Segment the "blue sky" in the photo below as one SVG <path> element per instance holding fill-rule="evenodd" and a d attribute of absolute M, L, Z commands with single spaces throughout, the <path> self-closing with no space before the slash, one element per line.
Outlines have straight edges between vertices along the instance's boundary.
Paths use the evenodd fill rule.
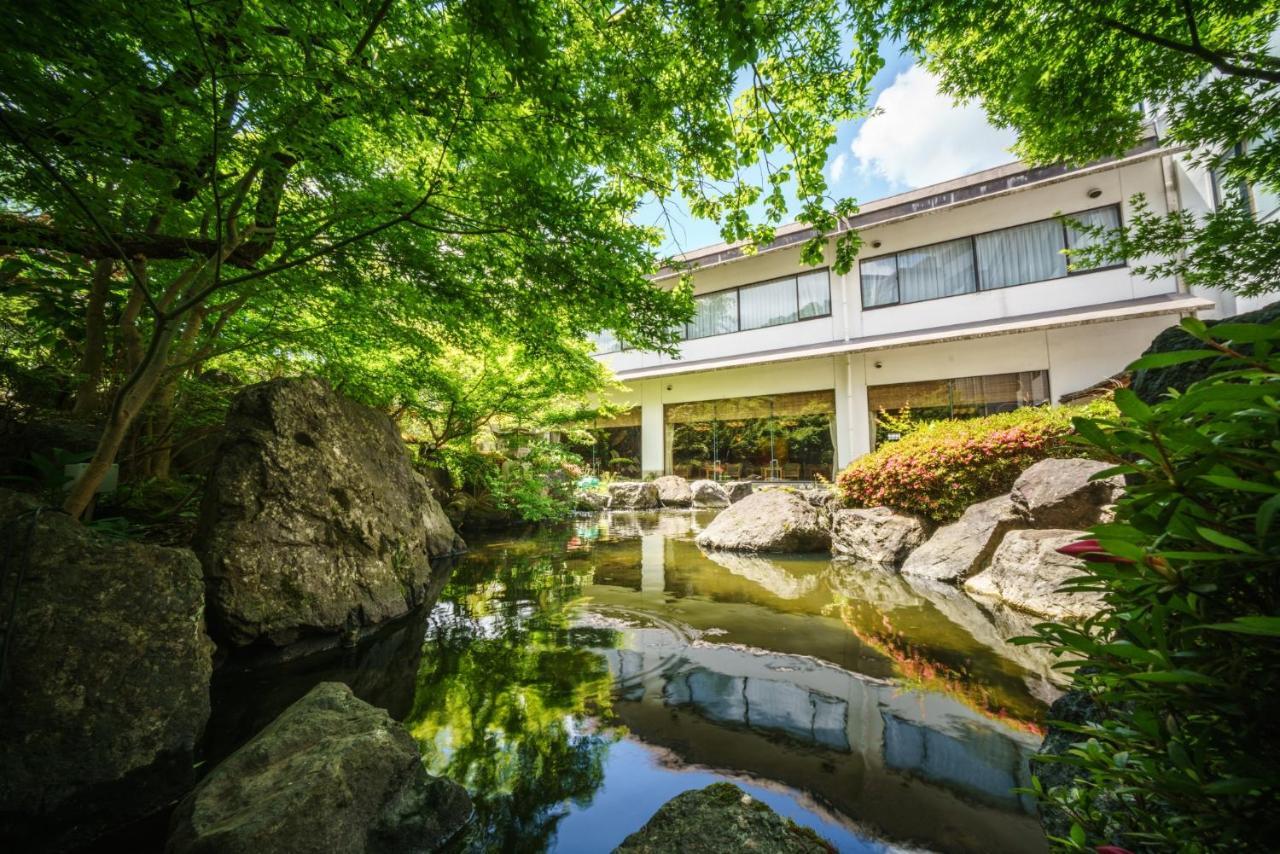
<path fill-rule="evenodd" d="M 831 195 L 868 201 L 956 177 L 1015 159 L 1008 150 L 1015 138 L 1011 132 L 990 126 L 979 104 L 955 105 L 949 97 L 938 92 L 935 79 L 893 43 L 881 46 L 886 65 L 874 79 L 871 103 L 879 108 L 880 114 L 839 126 L 836 144 L 828 151 L 827 170 Z M 667 217 L 655 201 L 640 208 L 635 221 L 660 226 L 667 235 L 660 254 L 669 255 L 722 241 L 716 223 L 691 217 L 682 204 L 667 202 Z"/>

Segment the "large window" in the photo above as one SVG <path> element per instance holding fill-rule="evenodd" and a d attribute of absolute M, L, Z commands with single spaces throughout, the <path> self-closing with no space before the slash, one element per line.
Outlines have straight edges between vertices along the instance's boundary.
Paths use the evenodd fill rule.
<path fill-rule="evenodd" d="M 898 438 L 888 433 L 877 417 L 882 412 L 891 415 L 900 415 L 909 408 L 914 418 L 924 421 L 974 417 L 1012 410 L 1019 407 L 1041 405 L 1049 402 L 1048 371 L 1025 371 L 1020 372 L 872 386 L 868 388 L 868 405 L 876 424 L 876 444 Z"/>
<path fill-rule="evenodd" d="M 829 273 L 826 269 L 795 276 L 695 296 L 695 317 L 683 330 L 683 338 L 693 339 L 733 332 L 762 328 L 831 315 Z"/>
<path fill-rule="evenodd" d="M 1088 233 L 1067 225 L 1064 219 L 1054 218 L 861 261 L 860 268 L 863 309 L 916 302 L 1061 278 L 1084 270 L 1069 270 L 1066 252 L 1078 251 L 1091 245 Z M 1069 219 L 1090 227 L 1114 228 L 1119 226 L 1119 208 L 1113 205 L 1068 215 Z"/>
<path fill-rule="evenodd" d="M 621 351 L 621 344 L 611 330 L 604 330 L 590 336 L 595 348 L 594 351 L 597 354 L 604 354 Z"/>
<path fill-rule="evenodd" d="M 641 409 L 636 407 L 611 419 L 603 419 L 580 425 L 567 432 L 565 446 L 579 455 L 590 471 L 597 474 L 608 472 L 627 477 L 638 477 L 640 473 L 641 435 Z"/>

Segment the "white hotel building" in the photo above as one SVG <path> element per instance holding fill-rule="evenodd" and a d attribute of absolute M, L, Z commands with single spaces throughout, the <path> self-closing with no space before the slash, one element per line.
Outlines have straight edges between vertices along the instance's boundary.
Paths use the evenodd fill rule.
<path fill-rule="evenodd" d="M 615 400 L 630 410 L 601 428 L 596 447 L 582 450 L 590 461 L 625 473 L 800 480 L 831 473 L 875 447 L 875 412 L 909 406 L 927 415 L 971 415 L 1057 401 L 1118 373 L 1144 350 L 1156 334 L 1186 315 L 1227 316 L 1261 304 L 1220 293 L 1191 293 L 1175 278 L 1146 279 L 1127 265 L 1069 272 L 1063 251 L 1081 240 L 1056 215 L 1109 226 L 1127 219 L 1133 195 L 1142 193 L 1153 210 L 1209 208 L 1219 196 L 1212 177 L 1152 140 L 1123 157 L 1078 168 L 1013 163 L 865 204 L 844 227 L 860 230 L 863 243 L 857 262 L 847 274 L 801 265 L 798 247 L 812 232 L 799 224 L 780 228 L 773 243 L 752 256 L 723 243 L 690 252 L 697 309 L 677 357 L 618 348 L 606 335 L 598 340 L 599 356 L 627 387 Z M 657 281 L 674 283 L 674 272 Z"/>

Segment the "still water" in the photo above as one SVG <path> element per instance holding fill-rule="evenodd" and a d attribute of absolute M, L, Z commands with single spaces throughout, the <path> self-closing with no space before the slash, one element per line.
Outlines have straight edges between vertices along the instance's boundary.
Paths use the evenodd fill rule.
<path fill-rule="evenodd" d="M 977 603 L 952 588 L 915 586 L 900 576 L 811 556 L 773 557 L 702 553 L 691 541 L 714 511 L 603 514 L 529 536 L 475 541 L 429 617 L 415 695 L 404 718 L 431 770 L 464 783 L 477 800 L 479 818 L 461 850 L 608 852 L 674 794 L 728 779 L 846 851 L 910 850 L 1036 852 L 1047 849 L 1030 801 L 1012 790 L 1028 784 L 1027 758 L 1039 744 L 1045 703 L 1057 694 L 1047 662 L 1031 648 L 1010 646 L 1003 639 L 1027 631 L 1024 619 Z"/>

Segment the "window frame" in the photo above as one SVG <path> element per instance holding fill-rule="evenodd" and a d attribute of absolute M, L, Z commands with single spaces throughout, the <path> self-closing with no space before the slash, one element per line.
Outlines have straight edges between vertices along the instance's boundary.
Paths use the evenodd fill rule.
<path fill-rule="evenodd" d="M 682 341 L 693 341 L 758 330 L 776 328 L 782 326 L 829 318 L 833 316 L 833 301 L 831 291 L 831 280 L 830 267 L 817 267 L 805 272 L 810 273 L 825 272 L 828 292 L 827 313 L 804 318 L 798 317 L 800 307 L 799 278 L 802 273 L 793 274 L 789 276 L 777 276 L 750 282 L 735 286 L 709 291 L 694 295 L 694 300 L 713 295 L 734 291 L 738 292 L 736 302 L 737 309 L 736 328 L 729 331 L 694 337 L 689 336 L 689 323 L 685 323 Z M 742 329 L 741 302 L 741 291 L 755 286 L 785 281 L 788 277 L 792 281 L 796 304 L 797 320 L 746 329 Z"/>

